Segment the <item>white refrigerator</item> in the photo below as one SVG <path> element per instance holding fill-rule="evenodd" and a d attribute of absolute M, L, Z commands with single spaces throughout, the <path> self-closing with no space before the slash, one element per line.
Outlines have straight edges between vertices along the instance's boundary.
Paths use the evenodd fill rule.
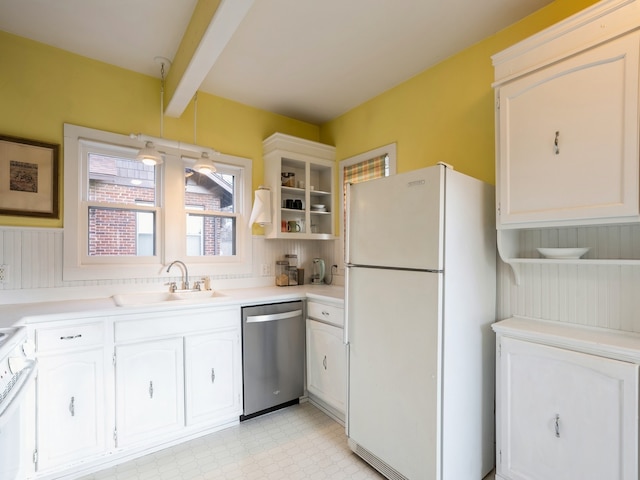
<path fill-rule="evenodd" d="M 435 166 L 349 186 L 347 190 L 346 307 L 345 339 L 348 353 L 347 437 L 352 450 L 390 479 L 431 480 L 481 480 L 494 467 L 494 386 L 495 342 L 490 326 L 495 321 L 496 287 L 496 244 L 494 187 L 439 164 Z"/>

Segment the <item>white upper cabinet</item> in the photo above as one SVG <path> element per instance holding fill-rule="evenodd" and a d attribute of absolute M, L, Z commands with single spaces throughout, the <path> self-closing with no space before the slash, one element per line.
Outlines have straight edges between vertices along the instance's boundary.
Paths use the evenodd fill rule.
<path fill-rule="evenodd" d="M 634 31 L 626 16 L 635 14 L 635 23 L 639 22 L 637 2 L 611 2 L 603 2 L 493 57 L 496 70 L 497 194 L 497 226 L 502 229 L 552 226 L 621 223 L 640 221 L 638 92 L 639 80 L 640 32 Z"/>
<path fill-rule="evenodd" d="M 263 149 L 265 165 L 265 183 L 271 189 L 272 205 L 272 223 L 265 225 L 265 234 L 267 238 L 311 239 L 334 239 L 334 233 L 335 147 L 278 133 L 276 133 L 263 141 Z"/>

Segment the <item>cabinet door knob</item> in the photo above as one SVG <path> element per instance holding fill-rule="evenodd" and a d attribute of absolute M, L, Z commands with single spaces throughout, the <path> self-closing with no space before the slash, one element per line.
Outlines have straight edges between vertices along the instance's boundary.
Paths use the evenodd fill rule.
<path fill-rule="evenodd" d="M 555 431 L 555 435 L 558 439 L 560 436 L 559 414 L 556 414 L 555 416 L 554 423 Z"/>
<path fill-rule="evenodd" d="M 70 400 L 69 409 L 69 411 L 72 417 L 75 416 L 75 398 L 73 395 Z"/>
<path fill-rule="evenodd" d="M 557 156 L 559 153 L 559 131 L 556 131 L 555 133 L 554 148 L 554 152 Z"/>

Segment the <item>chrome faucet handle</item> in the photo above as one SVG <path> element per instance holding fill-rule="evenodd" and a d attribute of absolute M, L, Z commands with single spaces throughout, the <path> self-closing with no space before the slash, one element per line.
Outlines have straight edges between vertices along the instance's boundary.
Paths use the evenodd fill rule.
<path fill-rule="evenodd" d="M 177 291 L 177 287 L 176 282 L 168 282 L 170 283 L 165 283 L 166 286 L 168 284 L 170 293 L 174 293 Z"/>
<path fill-rule="evenodd" d="M 193 290 L 197 291 L 201 291 L 201 285 L 200 281 L 195 281 L 193 286 Z"/>

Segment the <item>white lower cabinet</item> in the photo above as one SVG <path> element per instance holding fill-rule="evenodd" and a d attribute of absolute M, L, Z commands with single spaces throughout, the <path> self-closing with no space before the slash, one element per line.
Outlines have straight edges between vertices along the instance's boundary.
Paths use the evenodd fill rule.
<path fill-rule="evenodd" d="M 508 320 L 494 325 L 498 334 L 497 389 L 497 480 L 638 480 L 638 363 L 640 359 L 640 337 L 618 333 L 524 320 Z"/>
<path fill-rule="evenodd" d="M 103 453 L 106 447 L 105 424 L 103 353 L 102 349 L 39 356 L 39 371 L 37 381 L 37 402 L 38 406 L 37 425 L 38 455 L 37 470 L 44 470 L 62 465 L 74 463 Z"/>
<path fill-rule="evenodd" d="M 339 421 L 343 422 L 346 408 L 346 392 L 347 380 L 346 349 L 343 338 L 344 310 L 342 306 L 332 305 L 308 300 L 307 307 L 306 336 L 307 380 L 307 390 L 311 401 L 322 408 Z"/>
<path fill-rule="evenodd" d="M 38 329 L 34 335 L 39 368 L 36 384 L 36 437 L 37 441 L 36 468 L 38 472 L 83 462 L 102 455 L 106 448 L 105 370 L 103 336 L 104 328 L 103 321 L 90 323 L 76 322 L 63 322 Z"/>
<path fill-rule="evenodd" d="M 184 400 L 183 345 L 182 338 L 167 339 L 128 345 L 116 346 L 116 447 L 122 447 L 146 440 L 155 440 L 160 436 L 174 432 L 184 426 Z"/>
<path fill-rule="evenodd" d="M 344 413 L 346 397 L 346 357 L 343 339 L 343 329 L 311 320 L 307 320 L 307 385 L 308 391 L 338 410 Z"/>
<path fill-rule="evenodd" d="M 196 425 L 239 414 L 242 408 L 240 385 L 237 380 L 241 374 L 240 332 L 236 328 L 228 330 L 200 335 L 190 335 L 185 338 L 185 345 L 186 419 L 187 425 Z"/>
<path fill-rule="evenodd" d="M 162 448 L 236 424 L 242 411 L 241 330 L 240 306 L 193 307 L 182 310 L 128 312 L 110 317 L 64 321 L 51 320 L 29 325 L 30 336 L 35 343 L 39 369 L 36 385 L 36 468 L 26 478 L 74 478 Z"/>

